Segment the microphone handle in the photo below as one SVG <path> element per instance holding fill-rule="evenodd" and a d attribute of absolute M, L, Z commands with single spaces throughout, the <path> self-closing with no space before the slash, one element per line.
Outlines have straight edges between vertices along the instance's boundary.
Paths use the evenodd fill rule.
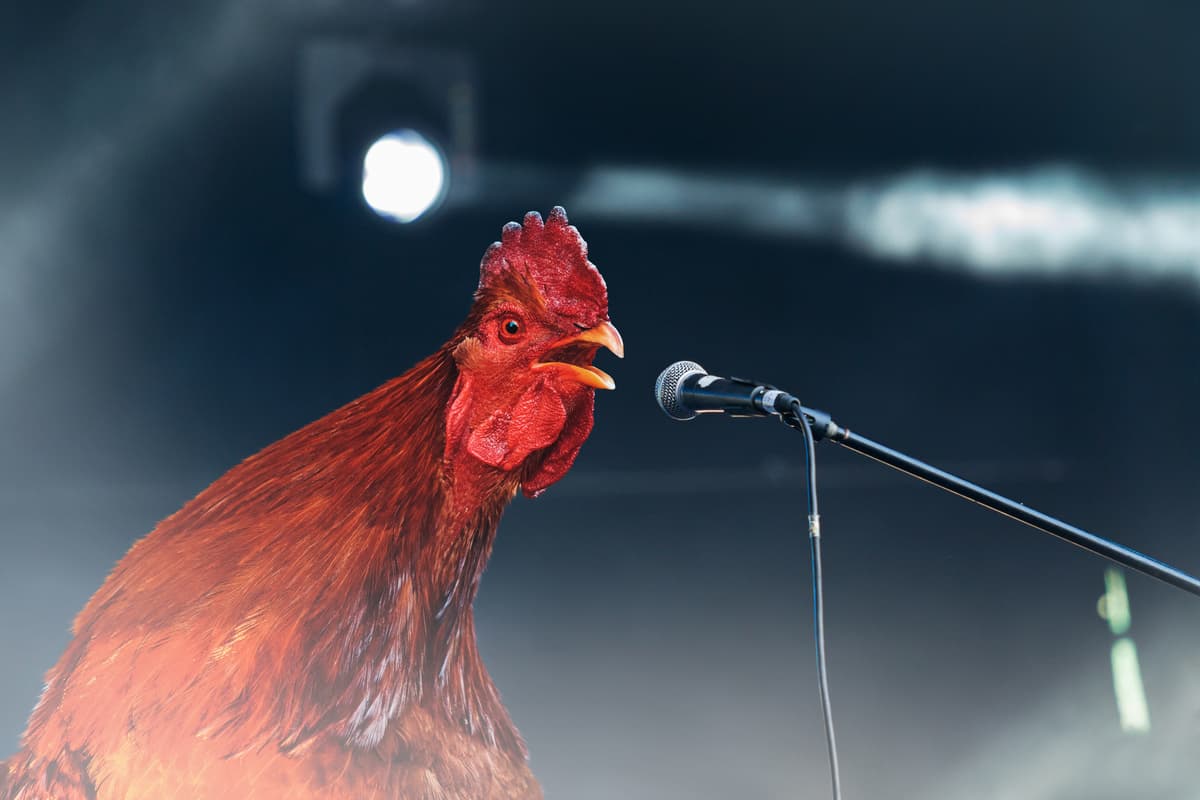
<path fill-rule="evenodd" d="M 679 400 L 685 407 L 696 413 L 725 413 L 735 416 L 761 416 L 782 413 L 797 401 L 791 395 L 758 382 L 735 377 L 727 378 L 711 375 L 704 375 L 686 378 L 680 387 Z"/>
<path fill-rule="evenodd" d="M 680 399 L 685 406 L 697 413 L 718 413 L 729 412 L 747 415 L 762 415 L 762 411 L 753 401 L 765 391 L 763 387 L 751 382 L 738 379 L 728 379 L 710 375 L 686 379 L 680 390 Z"/>

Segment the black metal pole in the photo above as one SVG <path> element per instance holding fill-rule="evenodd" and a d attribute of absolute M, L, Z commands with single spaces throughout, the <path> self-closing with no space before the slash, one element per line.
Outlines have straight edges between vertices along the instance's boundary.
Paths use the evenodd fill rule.
<path fill-rule="evenodd" d="M 1169 565 L 1033 509 L 855 433 L 834 423 L 827 413 L 801 406 L 801 410 L 816 439 L 828 439 L 846 448 L 1037 529 L 1122 565 L 1182 589 L 1200 597 L 1200 580 Z"/>

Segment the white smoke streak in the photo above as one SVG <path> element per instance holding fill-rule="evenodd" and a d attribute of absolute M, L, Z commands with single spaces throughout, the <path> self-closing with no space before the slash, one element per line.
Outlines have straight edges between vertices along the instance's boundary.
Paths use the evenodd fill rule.
<path fill-rule="evenodd" d="M 1025 173 L 972 177 L 923 172 L 847 190 L 843 202 L 844 234 L 850 244 L 883 258 L 907 261 L 921 260 L 961 266 L 982 274 L 1105 275 L 1116 271 L 1147 278 L 1179 277 L 1200 280 L 1200 185 L 1188 188 L 1107 182 L 1081 171 L 1059 166 Z"/>
<path fill-rule="evenodd" d="M 959 800 L 967 796 L 979 800 L 1052 800 L 1081 797 L 1103 800 L 1122 798 L 1162 798 L 1188 795 L 1200 777 L 1200 768 L 1194 755 L 1200 744 L 1200 690 L 1193 676 L 1198 651 L 1193 637 L 1179 635 L 1195 622 L 1189 618 L 1158 625 L 1148 636 L 1144 630 L 1137 638 L 1148 645 L 1144 650 L 1158 680 L 1146 689 L 1156 699 L 1153 735 L 1131 736 L 1121 731 L 1112 697 L 1112 678 L 1100 650 L 1078 668 L 1069 683 L 1057 686 L 1003 725 L 966 757 L 932 772 L 922 795 L 929 800 Z"/>
<path fill-rule="evenodd" d="M 991 174 L 958 174 L 925 170 L 862 181 L 794 182 L 623 168 L 597 168 L 587 176 L 570 202 L 572 211 L 634 222 L 671 222 L 713 229 L 809 240 L 829 240 L 887 261 L 936 264 L 985 276 L 1122 277 L 1138 279 L 1200 281 L 1200 180 L 1189 183 L 1151 178 L 1107 179 L 1077 168 L 1060 166 Z"/>

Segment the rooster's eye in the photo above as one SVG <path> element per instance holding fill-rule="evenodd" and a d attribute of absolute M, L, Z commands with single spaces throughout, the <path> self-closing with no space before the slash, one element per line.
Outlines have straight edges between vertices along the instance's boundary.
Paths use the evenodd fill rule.
<path fill-rule="evenodd" d="M 519 338 L 523 333 L 523 326 L 520 320 L 511 317 L 504 320 L 501 324 L 500 328 L 502 337 L 505 341 L 512 342 Z"/>

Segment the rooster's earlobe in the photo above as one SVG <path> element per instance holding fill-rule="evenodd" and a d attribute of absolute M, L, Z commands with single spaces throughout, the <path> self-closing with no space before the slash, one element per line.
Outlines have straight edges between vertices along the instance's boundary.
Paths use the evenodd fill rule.
<path fill-rule="evenodd" d="M 484 463 L 506 471 L 514 470 L 533 453 L 555 443 L 563 432 L 567 419 L 566 407 L 557 393 L 539 382 L 528 388 L 517 401 L 513 408 L 497 408 L 479 424 L 473 424 L 467 442 L 467 452 Z"/>

